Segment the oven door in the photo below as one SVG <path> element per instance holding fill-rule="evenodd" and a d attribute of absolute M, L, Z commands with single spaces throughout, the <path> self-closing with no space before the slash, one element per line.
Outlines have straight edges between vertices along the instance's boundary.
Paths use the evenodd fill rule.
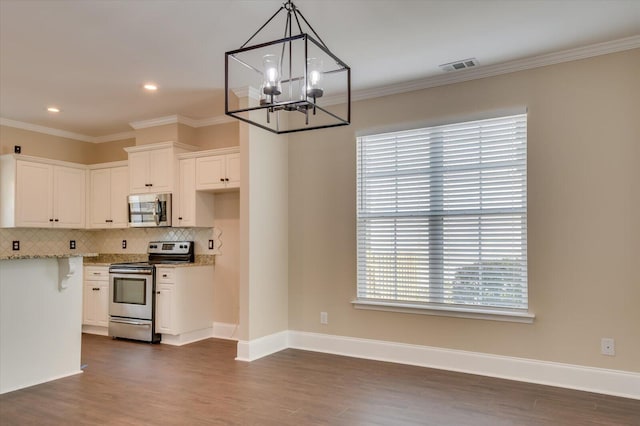
<path fill-rule="evenodd" d="M 126 270 L 119 270 L 110 272 L 110 281 L 109 292 L 110 296 L 109 311 L 110 316 L 152 320 L 153 318 L 153 289 L 154 285 L 153 274 L 153 270 L 144 271 L 126 272 Z"/>

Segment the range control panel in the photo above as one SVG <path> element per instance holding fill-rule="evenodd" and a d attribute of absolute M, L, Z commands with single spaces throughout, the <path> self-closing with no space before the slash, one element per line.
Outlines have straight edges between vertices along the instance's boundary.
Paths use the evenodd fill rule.
<path fill-rule="evenodd" d="M 177 255 L 182 254 L 189 254 L 193 252 L 193 241 L 155 241 L 149 243 L 148 248 L 148 253 L 151 254 Z"/>

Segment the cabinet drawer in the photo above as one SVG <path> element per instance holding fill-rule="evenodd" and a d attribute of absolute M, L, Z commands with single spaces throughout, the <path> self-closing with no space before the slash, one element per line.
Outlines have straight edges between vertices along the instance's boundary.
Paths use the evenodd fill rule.
<path fill-rule="evenodd" d="M 96 280 L 103 281 L 108 280 L 109 276 L 108 267 L 84 267 L 84 280 Z"/>
<path fill-rule="evenodd" d="M 156 279 L 157 283 L 162 284 L 174 284 L 175 282 L 175 271 L 174 269 L 164 268 L 157 268 L 156 273 Z"/>

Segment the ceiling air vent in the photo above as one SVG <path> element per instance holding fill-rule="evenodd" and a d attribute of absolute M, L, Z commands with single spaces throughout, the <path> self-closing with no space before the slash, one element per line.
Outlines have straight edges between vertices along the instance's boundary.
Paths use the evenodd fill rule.
<path fill-rule="evenodd" d="M 438 66 L 443 70 L 448 72 L 451 71 L 457 71 L 461 70 L 475 67 L 479 65 L 478 60 L 474 58 L 471 58 L 440 65 Z"/>

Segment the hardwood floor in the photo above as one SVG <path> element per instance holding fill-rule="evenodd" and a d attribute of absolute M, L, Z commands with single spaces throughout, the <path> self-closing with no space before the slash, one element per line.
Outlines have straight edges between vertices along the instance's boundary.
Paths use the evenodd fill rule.
<path fill-rule="evenodd" d="M 640 425 L 640 401 L 458 373 L 295 350 L 286 350 L 251 363 L 234 361 L 236 342 L 210 339 L 182 347 L 131 342 L 84 334 L 82 361 L 86 366 L 84 373 L 0 396 L 0 425 L 339 425 L 622 425 Z"/>

